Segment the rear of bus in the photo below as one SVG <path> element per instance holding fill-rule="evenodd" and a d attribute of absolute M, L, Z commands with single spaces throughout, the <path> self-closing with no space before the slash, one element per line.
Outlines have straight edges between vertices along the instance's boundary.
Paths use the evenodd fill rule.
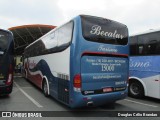
<path fill-rule="evenodd" d="M 9 94 L 12 92 L 13 80 L 13 68 L 14 58 L 13 54 L 14 46 L 12 33 L 8 31 L 2 30 L 0 28 L 0 95 L 4 95 Z"/>
<path fill-rule="evenodd" d="M 117 22 L 110 20 L 102 18 L 82 15 L 78 17 L 74 20 L 74 27 L 73 38 L 71 46 L 70 71 L 70 77 L 72 81 L 72 86 L 73 90 L 70 95 L 70 107 L 95 106 L 99 106 L 108 103 L 113 103 L 118 100 L 123 99 L 127 96 L 127 84 L 129 71 L 128 54 L 129 50 L 128 45 L 128 31 L 127 26 Z"/>

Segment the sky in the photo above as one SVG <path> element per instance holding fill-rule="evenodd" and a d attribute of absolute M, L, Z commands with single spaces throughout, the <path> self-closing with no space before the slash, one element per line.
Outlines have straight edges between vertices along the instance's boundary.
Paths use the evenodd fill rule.
<path fill-rule="evenodd" d="M 145 31 L 152 29 L 160 29 L 160 17 L 159 13 L 160 9 L 160 0 L 0 0 L 0 28 L 4 29 L 8 29 L 8 28 L 22 25 L 35 24 L 44 24 L 58 26 L 68 21 L 78 15 L 82 14 L 96 16 L 105 18 L 117 21 L 127 25 L 129 32 L 130 35 Z"/>

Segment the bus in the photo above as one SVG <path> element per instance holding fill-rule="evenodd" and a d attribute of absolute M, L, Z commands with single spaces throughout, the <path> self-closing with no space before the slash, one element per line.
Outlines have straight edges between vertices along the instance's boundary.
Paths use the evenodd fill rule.
<path fill-rule="evenodd" d="M 0 29 L 0 95 L 7 95 L 11 93 L 12 92 L 13 84 L 13 77 L 14 61 L 14 43 L 13 36 L 11 32 L 6 30 Z"/>
<path fill-rule="evenodd" d="M 150 30 L 130 37 L 130 56 L 131 54 L 130 61 L 130 65 L 129 70 L 130 68 L 129 87 L 129 95 L 136 98 L 141 98 L 145 96 L 156 98 L 160 99 L 160 30 Z"/>
<path fill-rule="evenodd" d="M 128 55 L 129 51 L 128 40 L 128 31 L 127 26 L 118 22 L 111 20 L 103 18 L 85 15 L 80 15 L 66 23 L 61 26 L 54 29 L 29 45 L 25 48 L 24 55 L 24 65 L 25 77 L 32 82 L 42 90 L 45 96 L 49 95 L 72 108 L 87 106 L 98 106 L 103 105 L 107 103 L 113 103 L 118 100 L 122 99 L 126 97 L 128 93 L 127 88 L 129 73 L 129 59 Z"/>

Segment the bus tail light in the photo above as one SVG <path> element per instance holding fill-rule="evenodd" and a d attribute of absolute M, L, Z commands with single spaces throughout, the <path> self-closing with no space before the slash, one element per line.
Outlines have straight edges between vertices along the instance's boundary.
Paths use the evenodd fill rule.
<path fill-rule="evenodd" d="M 10 65 L 9 67 L 8 78 L 6 82 L 6 85 L 11 85 L 13 78 L 13 68 L 11 64 Z"/>
<path fill-rule="evenodd" d="M 81 89 L 81 76 L 82 75 L 78 74 L 74 76 L 73 84 L 75 91 L 80 91 Z"/>

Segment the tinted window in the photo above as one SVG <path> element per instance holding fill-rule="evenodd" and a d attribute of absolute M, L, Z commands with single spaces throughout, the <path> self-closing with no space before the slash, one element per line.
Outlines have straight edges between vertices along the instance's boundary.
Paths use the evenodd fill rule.
<path fill-rule="evenodd" d="M 54 31 L 50 33 L 46 36 L 42 38 L 42 42 L 44 43 L 46 49 L 49 49 L 57 47 L 58 42 L 57 39 L 58 31 Z"/>
<path fill-rule="evenodd" d="M 146 42 L 145 36 L 138 36 L 138 55 L 146 55 L 147 53 L 146 47 L 147 45 L 146 46 L 147 40 Z"/>
<path fill-rule="evenodd" d="M 128 43 L 128 30 L 126 26 L 120 23 L 110 20 L 97 17 L 85 16 L 81 16 L 82 24 L 82 33 L 84 38 L 89 41 L 104 43 L 108 44 L 125 45 Z"/>
<path fill-rule="evenodd" d="M 160 32 L 153 32 L 155 33 L 150 33 L 142 35 L 138 35 L 130 38 L 130 54 L 133 55 L 160 55 Z"/>
<path fill-rule="evenodd" d="M 3 54 L 7 48 L 8 46 L 8 44 L 9 40 L 8 42 L 9 38 L 9 34 L 5 32 L 1 31 L 0 32 L 0 54 Z"/>
<path fill-rule="evenodd" d="M 129 40 L 130 46 L 130 55 L 137 55 L 138 53 L 138 48 L 137 41 L 137 37 L 135 35 L 133 38 L 132 36 Z"/>
<path fill-rule="evenodd" d="M 58 39 L 57 37 L 58 41 L 58 46 L 61 47 L 65 47 L 69 45 L 71 41 L 72 37 L 73 22 L 71 22 L 67 24 L 63 27 L 60 27 L 58 30 Z"/>
<path fill-rule="evenodd" d="M 72 39 L 73 22 L 70 22 L 57 29 L 52 31 L 53 32 L 50 32 L 39 40 L 37 41 L 33 44 L 27 48 L 26 48 L 25 52 L 25 56 L 27 57 L 32 56 L 36 56 L 46 54 L 52 53 L 59 52 L 64 50 L 69 46 Z"/>
<path fill-rule="evenodd" d="M 156 40 L 150 40 L 147 45 L 147 53 L 152 55 L 156 54 L 160 54 L 159 52 L 160 50 L 159 51 L 160 45 L 159 47 L 160 43 Z"/>

